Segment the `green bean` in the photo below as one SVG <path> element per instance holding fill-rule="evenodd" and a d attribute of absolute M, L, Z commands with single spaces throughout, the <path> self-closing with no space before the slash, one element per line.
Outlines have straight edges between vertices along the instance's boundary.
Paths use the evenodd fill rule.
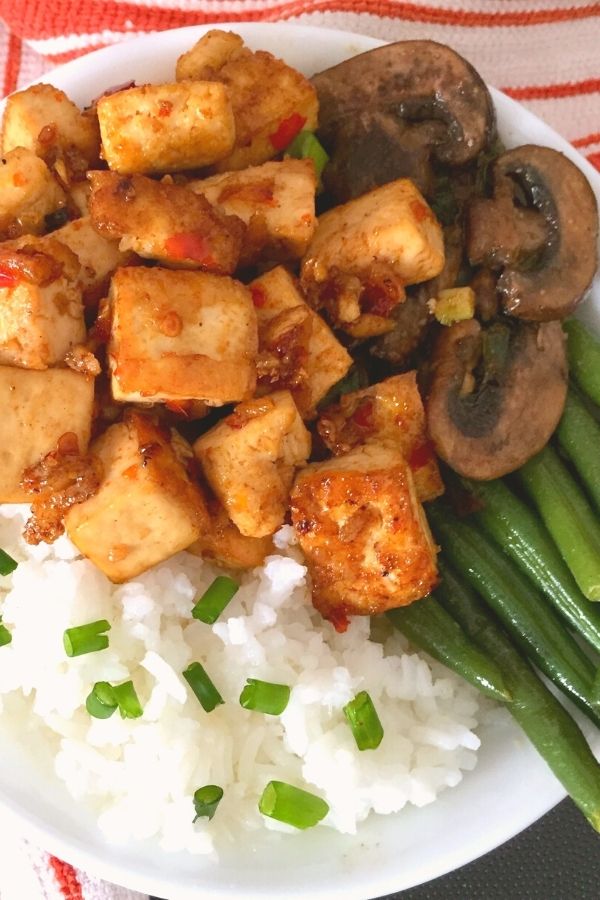
<path fill-rule="evenodd" d="M 541 452 L 527 462 L 518 472 L 519 479 L 536 506 L 545 525 L 550 533 L 582 592 L 590 600 L 600 600 L 600 525 L 579 486 L 551 447 L 546 446 Z"/>
<path fill-rule="evenodd" d="M 600 609 L 589 602 L 581 592 L 547 531 L 534 513 L 502 481 L 476 482 L 461 478 L 461 483 L 471 495 L 483 502 L 483 508 L 474 512 L 473 517 L 504 551 L 531 580 L 576 632 L 586 639 L 600 653 Z"/>
<path fill-rule="evenodd" d="M 577 704 L 583 709 L 591 720 L 600 726 L 600 716 L 593 705 L 591 697 L 595 671 L 592 663 L 532 585 L 500 550 L 474 526 L 456 518 L 446 506 L 438 502 L 428 506 L 428 516 L 447 558 L 481 595 L 498 616 L 513 639 L 546 675 Z"/>
<path fill-rule="evenodd" d="M 568 793 L 596 831 L 600 831 L 600 768 L 578 726 L 513 646 L 493 617 L 465 583 L 440 559 L 441 584 L 436 590 L 435 595 L 468 635 L 502 671 L 514 701 L 506 707 Z"/>
<path fill-rule="evenodd" d="M 562 417 L 557 430 L 557 435 L 560 446 L 573 464 L 585 486 L 598 512 L 600 512 L 600 424 L 588 410 L 580 398 L 574 390 L 570 390 Z"/>
<path fill-rule="evenodd" d="M 492 699 L 503 701 L 511 700 L 498 667 L 485 656 L 466 636 L 461 628 L 433 597 L 429 596 L 410 605 L 392 610 L 386 614 L 395 627 L 399 630 L 419 649 L 423 650 L 456 673 Z"/>
<path fill-rule="evenodd" d="M 600 342 L 590 330 L 577 319 L 569 319 L 562 324 L 568 336 L 567 345 L 567 352 L 570 370 L 578 385 L 596 404 L 600 405 Z"/>

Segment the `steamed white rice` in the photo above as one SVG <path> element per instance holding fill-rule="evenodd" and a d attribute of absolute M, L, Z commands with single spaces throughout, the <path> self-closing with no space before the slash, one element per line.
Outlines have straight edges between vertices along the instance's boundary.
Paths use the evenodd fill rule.
<path fill-rule="evenodd" d="M 218 623 L 211 627 L 190 618 L 193 602 L 222 570 L 183 552 L 134 581 L 115 587 L 63 537 L 52 546 L 26 547 L 20 536 L 27 509 L 8 505 L 0 509 L 0 546 L 21 562 L 12 576 L 0 579 L 0 614 L 13 636 L 12 643 L 0 649 L 0 717 L 11 715 L 11 728 L 25 735 L 33 716 L 46 731 L 45 751 L 52 755 L 54 769 L 75 801 L 95 810 L 100 827 L 111 840 L 158 838 L 162 849 L 212 855 L 247 829 L 282 827 L 260 815 L 256 802 L 270 779 L 292 782 L 326 798 L 331 810 L 322 824 L 352 835 L 369 813 L 393 814 L 409 803 L 420 806 L 433 802 L 440 791 L 455 786 L 476 763 L 478 699 L 475 691 L 441 666 L 412 652 L 402 637 L 384 626 L 376 637 L 368 618 L 355 618 L 344 635 L 339 634 L 312 609 L 305 568 L 288 526 L 277 534 L 278 555 L 268 557 L 264 566 L 244 575 L 241 588 Z M 132 678 L 145 712 L 139 720 L 122 720 L 117 712 L 108 720 L 91 719 L 84 706 L 95 681 L 119 682 Z M 369 691 L 386 732 L 378 750 L 358 752 L 341 708 L 362 689 Z M 292 685 L 290 703 L 281 717 L 243 710 L 237 700 L 248 676 Z M 61 639 L 66 628 L 104 618 L 112 622 L 109 650 L 67 660 Z M 226 702 L 207 715 L 180 675 L 194 659 L 202 663 Z M 220 784 L 225 793 L 214 820 L 193 823 L 193 790 L 205 784 Z"/>

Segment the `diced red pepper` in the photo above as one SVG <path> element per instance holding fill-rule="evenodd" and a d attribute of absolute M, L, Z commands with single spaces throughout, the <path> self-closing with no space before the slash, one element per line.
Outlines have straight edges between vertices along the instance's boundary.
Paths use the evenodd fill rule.
<path fill-rule="evenodd" d="M 19 276 L 13 271 L 0 265 L 0 288 L 8 288 L 6 289 L 14 288 L 19 282 Z"/>
<path fill-rule="evenodd" d="M 264 290 L 260 287 L 255 286 L 251 286 L 250 291 L 251 289 L 252 302 L 256 308 L 262 308 L 265 304 L 267 300 Z"/>
<path fill-rule="evenodd" d="M 209 268 L 216 268 L 216 262 L 212 256 L 209 244 L 205 236 L 198 232 L 191 232 L 187 233 L 178 233 L 168 238 L 165 243 L 165 249 L 170 256 L 176 259 L 188 259 L 196 261 Z"/>
<path fill-rule="evenodd" d="M 434 457 L 433 447 L 430 441 L 426 441 L 426 442 L 415 447 L 410 454 L 408 462 L 410 467 L 413 471 L 421 468 L 428 464 Z"/>
<path fill-rule="evenodd" d="M 302 129 L 307 119 L 296 112 L 289 117 L 281 121 L 277 129 L 273 134 L 269 135 L 269 139 L 274 149 L 279 152 L 285 149 Z"/>
<path fill-rule="evenodd" d="M 373 402 L 370 400 L 366 400 L 359 405 L 352 415 L 352 421 L 361 428 L 373 428 Z"/>

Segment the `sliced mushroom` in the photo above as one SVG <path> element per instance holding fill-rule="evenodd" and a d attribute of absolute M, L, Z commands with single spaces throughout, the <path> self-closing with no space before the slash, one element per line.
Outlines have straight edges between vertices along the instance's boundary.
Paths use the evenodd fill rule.
<path fill-rule="evenodd" d="M 481 480 L 486 480 L 502 476 L 518 468 L 545 445 L 557 425 L 563 410 L 567 388 L 567 368 L 564 337 L 560 323 L 552 322 L 535 325 L 512 322 L 497 322 L 486 328 L 473 319 L 442 330 L 433 351 L 431 379 L 426 404 L 429 433 L 438 455 L 461 475 Z"/>
<path fill-rule="evenodd" d="M 468 234 L 468 252 L 471 263 L 503 270 L 496 286 L 505 311 L 520 318 L 532 321 L 544 321 L 562 318 L 570 314 L 589 288 L 597 266 L 598 214 L 595 196 L 585 176 L 567 157 L 549 148 L 526 145 L 506 152 L 492 166 L 494 198 L 474 200 L 469 211 Z"/>
<path fill-rule="evenodd" d="M 432 41 L 402 41 L 369 51 L 315 75 L 312 80 L 318 92 L 320 107 L 320 137 L 330 152 L 332 163 L 325 172 L 325 181 L 337 201 L 345 201 L 381 184 L 399 177 L 412 177 L 425 192 L 431 176 L 429 160 L 432 155 L 439 162 L 452 166 L 463 165 L 473 160 L 487 145 L 495 133 L 495 118 L 493 104 L 484 82 L 469 63 L 448 47 Z"/>

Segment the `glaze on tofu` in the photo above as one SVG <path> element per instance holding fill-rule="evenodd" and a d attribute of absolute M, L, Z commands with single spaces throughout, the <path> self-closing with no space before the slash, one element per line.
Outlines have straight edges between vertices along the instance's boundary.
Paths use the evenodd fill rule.
<path fill-rule="evenodd" d="M 46 217 L 65 207 L 67 200 L 66 194 L 43 160 L 36 156 L 32 150 L 21 147 L 16 147 L 7 153 L 0 165 L 0 239 L 16 238 L 24 234 L 42 234 L 46 228 Z"/>

